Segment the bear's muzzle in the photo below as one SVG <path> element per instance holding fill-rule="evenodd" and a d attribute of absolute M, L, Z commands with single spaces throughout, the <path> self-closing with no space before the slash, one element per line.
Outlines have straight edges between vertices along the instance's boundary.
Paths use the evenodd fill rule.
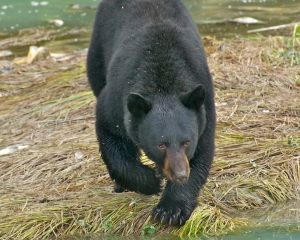
<path fill-rule="evenodd" d="M 174 150 L 176 149 L 167 148 L 166 150 L 166 154 L 164 159 L 163 172 L 168 180 L 178 184 L 182 184 L 186 183 L 189 177 L 190 172 L 190 168 L 188 159 L 184 150 L 185 149 Z"/>

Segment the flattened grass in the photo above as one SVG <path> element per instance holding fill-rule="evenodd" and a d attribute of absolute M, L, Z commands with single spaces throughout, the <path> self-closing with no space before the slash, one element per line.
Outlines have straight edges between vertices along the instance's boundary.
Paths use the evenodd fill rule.
<path fill-rule="evenodd" d="M 85 55 L 64 63 L 44 61 L 28 66 L 18 66 L 15 72 L 0 76 L 0 150 L 12 145 L 28 145 L 29 147 L 11 154 L 0 156 L 0 237 L 10 239 L 43 239 L 71 235 L 96 233 L 103 234 L 140 235 L 150 233 L 149 228 L 158 234 L 173 234 L 181 237 L 199 234 L 210 235 L 222 234 L 243 225 L 251 224 L 251 219 L 241 213 L 245 211 L 259 209 L 290 200 L 299 200 L 300 167 L 299 163 L 300 149 L 300 106 L 299 101 L 300 87 L 297 81 L 300 72 L 298 66 L 291 66 L 288 61 L 275 53 L 280 48 L 284 48 L 284 43 L 277 39 L 269 38 L 262 41 L 244 40 L 217 42 L 210 39 L 208 57 L 210 68 L 214 78 L 218 121 L 216 137 L 216 155 L 209 179 L 199 198 L 200 204 L 186 224 L 181 227 L 170 227 L 153 222 L 149 214 L 151 210 L 159 200 L 159 196 L 144 196 L 130 192 L 119 194 L 113 193 L 113 185 L 103 163 L 99 159 L 98 148 L 94 131 L 94 113 L 95 99 L 88 85 L 84 66 Z M 148 159 L 143 158 L 144 164 L 153 164 Z"/>

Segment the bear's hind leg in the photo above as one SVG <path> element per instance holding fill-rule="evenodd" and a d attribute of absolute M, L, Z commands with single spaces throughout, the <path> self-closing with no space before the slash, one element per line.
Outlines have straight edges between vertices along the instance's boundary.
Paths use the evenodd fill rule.
<path fill-rule="evenodd" d="M 116 183 L 116 189 L 119 193 L 121 189 L 126 190 L 133 191 L 148 195 L 156 194 L 161 191 L 160 179 L 156 175 L 154 170 L 142 164 L 139 159 L 139 149 L 129 138 L 117 136 L 110 133 L 102 128 L 98 128 L 97 131 L 98 140 L 100 148 L 101 155 L 106 165 L 109 172 L 110 176 Z"/>

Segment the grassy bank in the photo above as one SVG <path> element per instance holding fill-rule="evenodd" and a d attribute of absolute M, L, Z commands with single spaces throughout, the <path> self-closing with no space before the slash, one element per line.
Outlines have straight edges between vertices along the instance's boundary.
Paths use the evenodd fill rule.
<path fill-rule="evenodd" d="M 216 138 L 216 155 L 209 179 L 199 198 L 200 204 L 188 222 L 183 227 L 166 227 L 152 221 L 149 213 L 158 201 L 160 196 L 149 197 L 130 192 L 118 194 L 113 193 L 113 184 L 99 155 L 94 130 L 94 113 L 95 99 L 87 84 L 84 54 L 63 62 L 45 60 L 29 65 L 16 66 L 14 71 L 0 76 L 0 150 L 13 146 L 8 154 L 0 156 L 0 239 L 40 239 L 78 234 L 102 233 L 127 235 L 134 234 L 138 235 L 150 233 L 154 231 L 158 234 L 170 233 L 179 236 L 189 236 L 197 234 L 213 235 L 221 234 L 247 224 L 252 221 L 238 213 L 248 210 L 260 208 L 288 200 L 299 200 L 300 168 L 300 72 L 299 65 L 291 66 L 290 52 L 283 38 L 270 38 L 258 40 L 227 40 L 221 43 L 206 37 L 205 42 L 210 68 L 215 82 L 215 95 L 218 117 L 218 124 Z M 144 159 L 145 164 L 152 164 L 150 160 Z"/>

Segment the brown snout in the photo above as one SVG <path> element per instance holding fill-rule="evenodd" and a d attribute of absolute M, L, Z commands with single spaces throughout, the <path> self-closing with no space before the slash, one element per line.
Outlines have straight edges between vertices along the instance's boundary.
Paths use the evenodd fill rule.
<path fill-rule="evenodd" d="M 164 161 L 163 172 L 168 180 L 178 184 L 184 184 L 188 180 L 190 172 L 190 169 L 189 162 L 184 150 L 180 149 L 179 151 L 177 150 L 167 149 L 166 151 L 166 155 Z"/>

